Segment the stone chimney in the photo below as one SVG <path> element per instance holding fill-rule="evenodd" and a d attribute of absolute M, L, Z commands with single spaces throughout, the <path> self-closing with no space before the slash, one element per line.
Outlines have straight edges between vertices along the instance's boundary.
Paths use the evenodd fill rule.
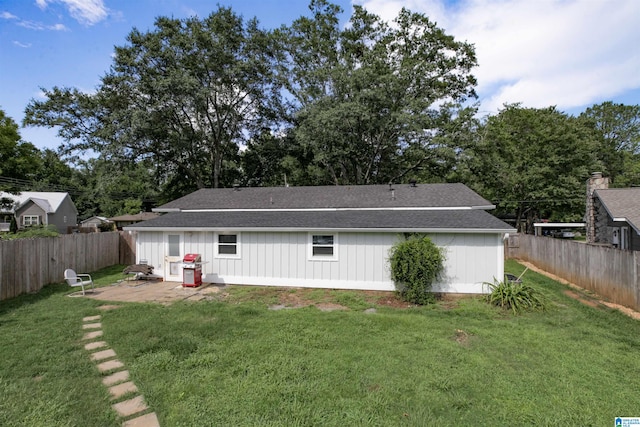
<path fill-rule="evenodd" d="M 587 243 L 595 243 L 596 239 L 596 218 L 594 206 L 594 199 L 593 194 L 595 190 L 602 189 L 608 189 L 609 185 L 609 178 L 603 177 L 601 172 L 593 172 L 591 176 L 587 181 L 586 186 L 586 212 L 585 216 L 586 234 L 586 239 Z"/>

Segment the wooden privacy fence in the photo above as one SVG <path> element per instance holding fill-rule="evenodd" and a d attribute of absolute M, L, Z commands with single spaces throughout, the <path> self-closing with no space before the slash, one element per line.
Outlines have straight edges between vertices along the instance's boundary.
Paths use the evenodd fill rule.
<path fill-rule="evenodd" d="M 70 268 L 79 273 L 88 273 L 116 264 L 133 264 L 135 260 L 135 246 L 134 237 L 125 232 L 108 232 L 104 233 L 72 234 L 48 238 L 35 238 L 0 241 L 0 301 L 26 293 L 38 292 L 45 285 L 62 281 L 65 268 Z"/>
<path fill-rule="evenodd" d="M 545 271 L 551 273 L 583 288 L 594 292 L 615 303 L 640 311 L 640 253 L 636 251 L 624 251 L 608 247 L 591 245 L 574 241 L 520 234 L 509 237 L 506 244 L 505 253 L 507 257 L 520 259 L 531 263 Z"/>

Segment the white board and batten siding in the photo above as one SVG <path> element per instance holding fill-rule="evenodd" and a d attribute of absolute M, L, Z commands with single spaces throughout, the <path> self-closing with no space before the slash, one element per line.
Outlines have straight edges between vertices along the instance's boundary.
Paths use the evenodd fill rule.
<path fill-rule="evenodd" d="M 252 231 L 238 232 L 237 254 L 233 256 L 219 256 L 216 249 L 217 233 L 192 231 L 177 232 L 139 231 L 137 241 L 137 261 L 144 260 L 154 267 L 157 273 L 165 271 L 167 239 L 168 234 L 180 235 L 181 254 L 197 253 L 202 255 L 203 281 L 211 283 L 274 286 L 393 291 L 395 286 L 390 276 L 388 259 L 390 247 L 404 237 L 399 233 L 364 232 L 256 232 Z M 485 293 L 489 291 L 485 283 L 502 277 L 504 269 L 504 252 L 501 233 L 434 233 L 428 235 L 437 245 L 446 249 L 445 271 L 442 280 L 433 287 L 433 291 L 460 293 Z M 333 234 L 335 238 L 333 259 L 316 260 L 311 255 L 311 238 L 312 234 Z M 170 278 L 165 276 L 165 280 L 179 280 L 174 277 Z"/>

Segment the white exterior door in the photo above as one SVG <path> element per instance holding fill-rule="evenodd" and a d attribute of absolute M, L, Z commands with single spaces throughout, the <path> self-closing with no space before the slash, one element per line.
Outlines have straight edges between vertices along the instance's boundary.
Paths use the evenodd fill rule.
<path fill-rule="evenodd" d="M 184 253 L 184 241 L 182 233 L 166 233 L 165 236 L 164 279 L 166 281 L 182 281 L 182 264 Z"/>

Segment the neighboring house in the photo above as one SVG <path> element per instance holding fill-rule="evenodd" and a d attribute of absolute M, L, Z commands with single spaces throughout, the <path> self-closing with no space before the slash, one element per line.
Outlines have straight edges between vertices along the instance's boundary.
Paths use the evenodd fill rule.
<path fill-rule="evenodd" d="M 504 236 L 515 229 L 485 211 L 496 207 L 462 184 L 384 185 L 212 189 L 202 189 L 155 209 L 165 215 L 124 228 L 137 233 L 136 257 L 147 261 L 167 281 L 182 281 L 182 259 L 188 252 L 202 255 L 203 282 L 215 283 L 394 291 L 395 285 L 391 279 L 388 261 L 390 248 L 411 233 L 424 233 L 446 251 L 445 272 L 433 291 L 464 293 L 481 293 L 489 291 L 483 283 L 504 278 Z"/>
<path fill-rule="evenodd" d="M 114 223 L 119 230 L 126 226 L 158 217 L 159 215 L 158 213 L 150 212 L 141 212 L 137 214 L 130 214 L 122 215 L 110 218 L 107 219 Z"/>
<path fill-rule="evenodd" d="M 586 216 L 587 230 L 587 243 L 608 245 L 623 250 L 640 250 L 640 188 L 608 188 L 609 180 L 600 173 L 594 173 L 587 183 L 587 212 Z"/>
<path fill-rule="evenodd" d="M 70 227 L 76 226 L 77 222 L 77 210 L 71 198 L 68 193 L 56 192 L 22 192 L 18 195 L 0 192 L 0 199 L 12 199 L 14 203 L 12 208 L 5 208 L 4 212 L 0 212 L 5 218 L 9 215 L 15 215 L 18 227 L 22 229 L 26 227 L 38 225 L 46 226 L 51 225 L 56 226 L 59 233 L 66 234 Z"/>
<path fill-rule="evenodd" d="M 80 222 L 80 226 L 83 228 L 89 228 L 98 231 L 100 226 L 104 224 L 108 224 L 112 223 L 108 218 L 100 216 L 93 216 L 91 217 L 86 219 Z"/>

